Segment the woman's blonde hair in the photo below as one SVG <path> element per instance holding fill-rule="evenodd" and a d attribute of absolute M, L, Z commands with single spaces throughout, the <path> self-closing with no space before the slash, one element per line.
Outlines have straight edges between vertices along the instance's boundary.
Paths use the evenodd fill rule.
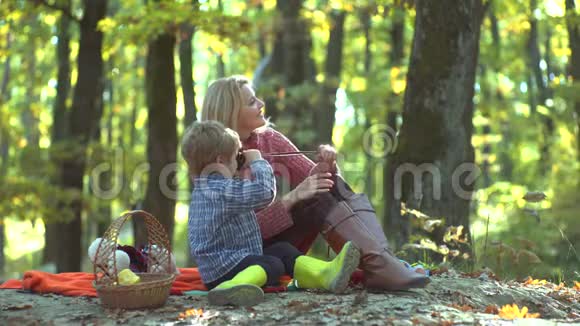
<path fill-rule="evenodd" d="M 244 100 L 242 97 L 241 88 L 245 85 L 252 86 L 251 81 L 244 76 L 238 75 L 218 79 L 209 86 L 204 98 L 201 114 L 201 121 L 215 120 L 221 122 L 227 127 L 237 131 L 237 124 L 239 113 L 244 105 Z"/>
<path fill-rule="evenodd" d="M 234 152 L 238 151 L 241 146 L 240 140 L 238 134 L 229 128 L 225 128 L 223 124 L 217 121 L 205 121 L 203 122 L 194 122 L 187 128 L 182 139 L 181 153 L 188 165 L 190 175 L 195 177 L 201 175 L 203 170 L 209 165 L 216 162 L 217 157 L 221 155 L 228 158 L 232 156 Z"/>

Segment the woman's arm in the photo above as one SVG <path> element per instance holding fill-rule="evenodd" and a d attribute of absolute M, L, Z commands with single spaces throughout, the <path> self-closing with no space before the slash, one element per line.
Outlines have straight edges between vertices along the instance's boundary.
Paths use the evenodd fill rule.
<path fill-rule="evenodd" d="M 293 221 L 289 211 L 298 199 L 290 192 L 269 206 L 257 212 L 257 219 L 264 239 L 270 238 L 280 233 L 293 225 Z M 272 158 L 266 157 L 270 161 L 275 173 L 290 182 L 292 190 L 308 177 L 310 170 L 315 166 L 314 162 L 304 155 L 294 155 L 292 156 Z M 286 137 L 277 131 L 270 129 L 259 135 L 258 148 L 263 154 L 275 152 L 281 152 L 298 151 L 297 147 Z"/>

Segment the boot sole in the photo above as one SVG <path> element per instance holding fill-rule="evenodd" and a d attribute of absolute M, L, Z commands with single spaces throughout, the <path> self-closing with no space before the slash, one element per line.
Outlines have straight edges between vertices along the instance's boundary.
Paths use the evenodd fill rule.
<path fill-rule="evenodd" d="M 347 251 L 345 255 L 343 267 L 336 278 L 332 281 L 330 285 L 329 290 L 334 293 L 343 293 L 347 288 L 352 274 L 358 266 L 360 261 L 360 251 L 358 247 L 351 242 L 348 246 Z"/>
<path fill-rule="evenodd" d="M 264 301 L 264 294 L 262 289 L 256 285 L 248 284 L 244 284 L 242 285 L 238 285 L 225 289 L 212 289 L 208 294 L 208 300 L 211 305 L 216 305 L 252 306 Z"/>

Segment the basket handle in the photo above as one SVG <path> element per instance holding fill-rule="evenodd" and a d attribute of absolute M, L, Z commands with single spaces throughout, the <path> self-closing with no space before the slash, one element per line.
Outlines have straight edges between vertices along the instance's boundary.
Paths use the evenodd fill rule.
<path fill-rule="evenodd" d="M 154 216 L 147 212 L 142 210 L 132 210 L 125 213 L 113 221 L 104 234 L 97 248 L 93 264 L 93 269 L 96 283 L 99 280 L 98 275 L 99 269 L 105 273 L 103 274 L 113 279 L 118 285 L 118 275 L 115 252 L 116 250 L 118 237 L 121 229 L 126 222 L 131 218 L 143 218 L 146 224 L 148 245 L 150 251 L 153 244 L 160 245 L 167 250 L 167 272 L 169 273 L 171 269 L 171 248 L 167 233 L 162 225 Z M 96 263 L 107 257 L 113 257 L 113 275 L 110 275 L 108 266 L 102 266 Z M 147 269 L 151 273 L 152 264 L 148 260 Z"/>

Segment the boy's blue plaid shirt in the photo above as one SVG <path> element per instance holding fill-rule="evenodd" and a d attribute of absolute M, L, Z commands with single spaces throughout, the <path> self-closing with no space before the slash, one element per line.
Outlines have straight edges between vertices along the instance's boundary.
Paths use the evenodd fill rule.
<path fill-rule="evenodd" d="M 228 179 L 217 173 L 202 177 L 195 178 L 189 211 L 188 230 L 188 237 L 191 254 L 197 262 L 202 281 L 206 284 L 216 280 L 226 274 L 244 258 L 249 255 L 262 255 L 262 239 L 254 210 L 262 208 L 268 205 L 273 201 L 276 191 L 275 180 L 272 169 L 267 161 L 261 159 L 253 161 L 250 165 L 252 173 L 252 180 L 245 180 L 236 178 Z"/>

